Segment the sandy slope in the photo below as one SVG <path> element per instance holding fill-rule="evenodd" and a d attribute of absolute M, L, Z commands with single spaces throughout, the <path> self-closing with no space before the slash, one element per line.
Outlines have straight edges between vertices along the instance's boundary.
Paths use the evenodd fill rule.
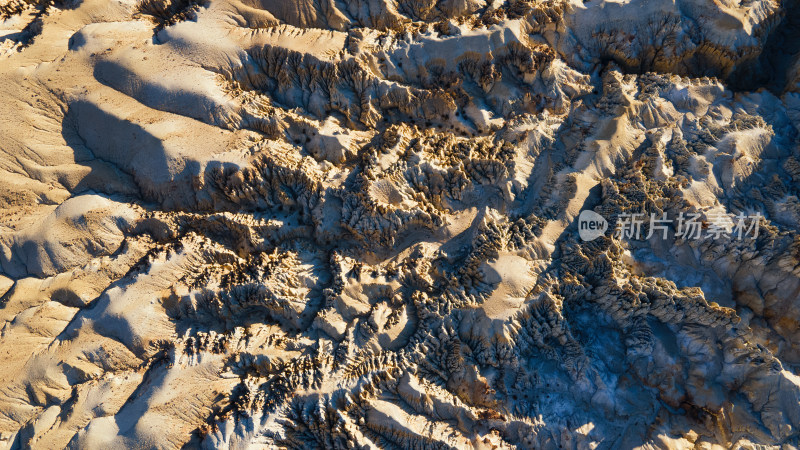
<path fill-rule="evenodd" d="M 787 9 L 777 1 L 687 1 L 277 0 L 146 1 L 0 2 L 0 443 L 0 448 L 713 448 L 757 445 L 798 446 L 800 415 L 800 192 L 800 104 L 794 73 L 774 43 Z M 630 213 L 699 216 L 707 231 L 718 215 L 761 215 L 758 237 L 678 239 L 674 224 L 666 237 L 619 238 L 613 230 Z M 752 92 L 729 90 L 768 59 L 787 69 L 785 86 Z M 587 243 L 579 239 L 577 217 L 588 208 L 609 220 L 607 235 Z"/>

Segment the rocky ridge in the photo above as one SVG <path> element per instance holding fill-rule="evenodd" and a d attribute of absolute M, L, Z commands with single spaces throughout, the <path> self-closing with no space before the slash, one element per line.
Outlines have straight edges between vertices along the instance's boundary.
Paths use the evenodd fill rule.
<path fill-rule="evenodd" d="M 782 1 L 613 1 L 351 0 L 343 1 L 213 0 L 203 3 L 174 0 L 84 0 L 76 4 L 9 2 L 0 5 L 1 108 L 0 331 L 0 446 L 11 448 L 756 448 L 792 448 L 800 445 L 800 202 L 800 100 L 795 65 L 781 63 L 774 39 L 800 39 L 785 27 L 795 13 Z M 696 217 L 703 226 L 697 238 L 676 236 L 675 222 L 662 234 L 645 223 L 637 237 L 614 233 L 633 213 L 648 217 Z M 578 216 L 589 209 L 608 220 L 608 231 L 590 242 L 579 238 Z M 758 235 L 710 234 L 711 226 L 738 216 L 756 217 Z M 743 89 L 767 63 L 787 69 L 766 88 Z"/>

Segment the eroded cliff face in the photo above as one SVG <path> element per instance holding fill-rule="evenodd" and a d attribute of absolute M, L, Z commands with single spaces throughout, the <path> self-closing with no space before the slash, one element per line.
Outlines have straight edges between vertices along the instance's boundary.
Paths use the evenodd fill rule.
<path fill-rule="evenodd" d="M 0 211 L 0 318 L 0 447 L 43 448 L 711 448 L 762 445 L 793 449 L 800 436 L 800 77 L 791 57 L 797 16 L 778 1 L 680 1 L 284 0 L 87 0 L 69 3 L 0 0 Z M 633 216 L 697 218 L 698 236 L 679 236 L 676 220 L 659 229 L 645 221 L 638 235 L 615 233 Z M 608 221 L 605 233 L 590 241 L 580 238 L 579 214 L 590 209 Z M 736 217 L 750 217 L 751 234 L 711 232 Z M 771 64 L 783 71 L 766 79 L 755 72 Z"/>

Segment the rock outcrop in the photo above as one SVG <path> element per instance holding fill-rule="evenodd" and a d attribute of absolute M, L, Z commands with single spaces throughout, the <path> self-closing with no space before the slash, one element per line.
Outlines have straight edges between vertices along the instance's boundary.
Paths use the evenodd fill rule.
<path fill-rule="evenodd" d="M 43 2 L 0 1 L 0 310 L 0 448 L 795 448 L 800 443 L 800 69 L 777 54 L 779 40 L 792 53 L 793 3 L 774 1 L 349 0 L 178 0 Z M 755 73 L 770 65 L 781 72 L 767 79 Z"/>

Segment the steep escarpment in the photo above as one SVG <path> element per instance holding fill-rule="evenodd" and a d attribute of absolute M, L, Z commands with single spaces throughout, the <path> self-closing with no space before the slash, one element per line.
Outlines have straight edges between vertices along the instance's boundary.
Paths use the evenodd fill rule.
<path fill-rule="evenodd" d="M 800 42 L 797 35 L 797 28 L 800 24 L 800 5 L 795 1 L 788 1 L 783 4 L 784 15 L 782 19 L 771 31 L 757 60 L 753 60 L 750 64 L 743 65 L 731 74 L 731 83 L 734 88 L 741 90 L 756 90 L 761 87 L 766 87 L 776 95 L 780 95 L 786 90 L 791 90 L 796 82 L 796 67 L 797 56 L 800 51 Z"/>

